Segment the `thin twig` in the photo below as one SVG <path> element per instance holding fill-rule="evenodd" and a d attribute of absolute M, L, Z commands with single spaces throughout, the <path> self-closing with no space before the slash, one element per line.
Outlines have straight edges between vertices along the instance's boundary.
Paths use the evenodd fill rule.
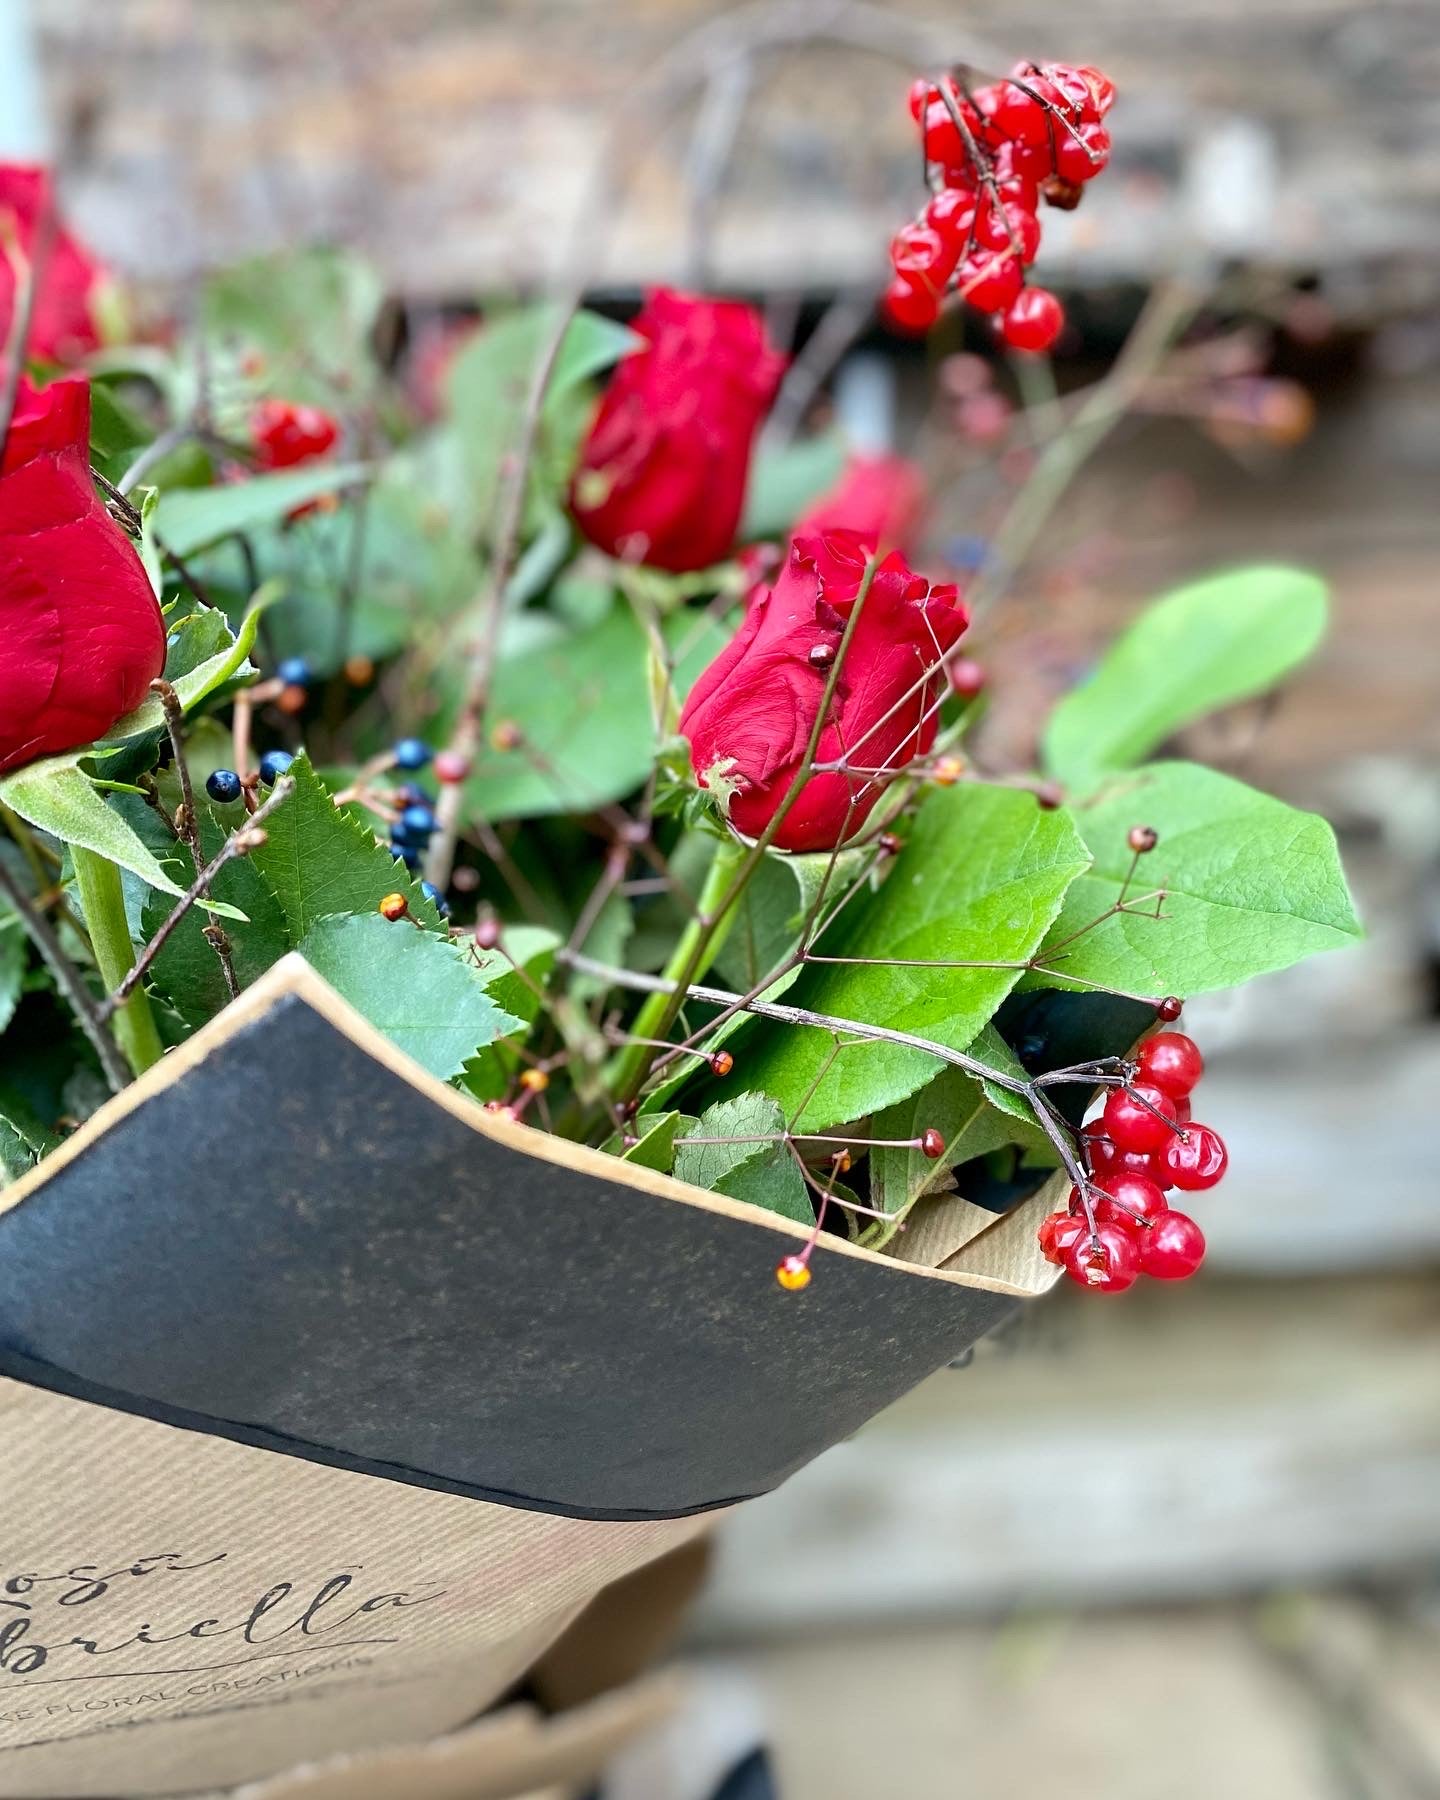
<path fill-rule="evenodd" d="M 192 885 L 180 899 L 141 952 L 136 962 L 99 1011 L 104 1017 L 123 1004 L 142 979 L 166 942 L 190 910 L 206 895 L 216 876 L 230 861 L 258 847 L 264 841 L 263 822 L 296 789 L 294 779 L 281 775 L 270 797 L 245 822 L 230 834 L 215 857 L 198 872 Z M 232 987 L 235 977 L 228 948 L 221 960 L 232 1000 L 240 991 L 237 983 Z"/>
<path fill-rule="evenodd" d="M 174 687 L 162 678 L 151 683 L 151 691 L 161 700 L 182 799 L 173 823 L 189 849 L 197 883 L 196 894 L 205 892 L 202 877 L 205 865 L 198 815 L 184 748 L 184 711 Z M 240 991 L 229 940 L 222 929 L 205 935 L 218 958 L 229 999 L 235 999 Z"/>
<path fill-rule="evenodd" d="M 94 1048 L 111 1091 L 119 1093 L 131 1079 L 128 1066 L 106 1024 L 99 1006 L 87 987 L 79 971 L 66 955 L 49 923 L 17 883 L 4 862 L 0 858 L 0 888 L 20 919 L 25 930 L 51 971 L 70 1005 L 83 1032 Z"/>

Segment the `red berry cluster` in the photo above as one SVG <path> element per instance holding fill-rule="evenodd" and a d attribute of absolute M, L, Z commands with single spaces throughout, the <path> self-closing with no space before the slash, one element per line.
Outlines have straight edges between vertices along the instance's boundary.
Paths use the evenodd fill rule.
<path fill-rule="evenodd" d="M 1193 1219 L 1169 1206 L 1166 1189 L 1198 1191 L 1212 1187 L 1223 1177 L 1228 1159 L 1224 1143 L 1214 1129 L 1191 1120 L 1190 1095 L 1204 1070 L 1203 1056 L 1192 1040 L 1179 1032 L 1160 1032 L 1146 1041 L 1139 1051 L 1135 1079 L 1109 1092 L 1101 1116 L 1084 1128 L 1083 1141 L 1090 1172 L 1095 1226 L 1092 1234 L 1078 1190 L 1072 1189 L 1068 1213 L 1048 1216 L 1038 1233 L 1043 1254 L 1081 1285 L 1105 1292 L 1123 1292 L 1143 1273 L 1162 1280 L 1184 1280 L 1199 1268 L 1205 1252 L 1204 1234 Z"/>
<path fill-rule="evenodd" d="M 1026 283 L 1025 272 L 1037 254 L 1042 234 L 1037 211 L 1041 200 L 1069 211 L 1079 202 L 1083 186 L 1107 164 L 1111 143 L 1102 121 L 1114 100 L 1114 84 L 1096 68 L 1022 62 L 1003 80 L 971 91 L 958 76 L 945 76 L 942 86 L 921 78 L 912 85 L 909 100 L 935 190 L 922 216 L 898 231 L 890 246 L 895 275 L 883 299 L 884 315 L 897 329 L 920 335 L 933 325 L 949 291 L 980 311 L 995 316 L 1000 336 L 1013 349 L 1039 353 L 1052 347 L 1064 324 L 1064 310 L 1054 294 Z"/>
<path fill-rule="evenodd" d="M 254 409 L 250 423 L 259 465 L 267 471 L 288 468 L 325 455 L 333 448 L 340 436 L 340 427 L 334 417 L 323 409 L 272 398 L 260 401 Z"/>

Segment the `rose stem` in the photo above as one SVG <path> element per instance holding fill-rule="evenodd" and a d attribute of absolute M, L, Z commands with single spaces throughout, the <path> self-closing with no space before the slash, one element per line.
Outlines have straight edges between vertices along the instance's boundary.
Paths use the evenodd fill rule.
<path fill-rule="evenodd" d="M 84 917 L 101 979 L 108 993 L 118 989 L 136 960 L 125 911 L 124 896 L 119 869 L 112 861 L 89 849 L 72 844 L 72 859 Z M 113 1023 L 116 1038 L 136 1075 L 158 1062 L 164 1052 L 146 991 L 140 985 L 114 1014 Z"/>

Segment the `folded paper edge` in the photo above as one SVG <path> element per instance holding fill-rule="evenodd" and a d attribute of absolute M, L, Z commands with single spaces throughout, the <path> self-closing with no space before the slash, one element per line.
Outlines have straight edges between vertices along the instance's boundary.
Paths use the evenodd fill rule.
<path fill-rule="evenodd" d="M 807 1227 L 741 1201 L 687 1184 L 670 1176 L 496 1116 L 431 1075 L 366 1020 L 296 951 L 284 956 L 212 1020 L 102 1106 L 63 1144 L 0 1195 L 0 1221 L 84 1153 L 122 1119 L 184 1076 L 289 995 L 303 1002 L 360 1050 L 476 1134 L 528 1156 L 772 1232 L 795 1243 L 810 1236 Z M 1023 1259 L 1035 1270 L 1029 1285 L 1020 1285 L 997 1274 L 921 1267 L 835 1238 L 826 1240 L 826 1252 L 853 1257 L 885 1270 L 1023 1300 L 1039 1297 L 1053 1285 L 1054 1272 L 1037 1254 Z M 1054 1205 L 1044 1190 L 1007 1213 L 977 1239 L 992 1251 L 1020 1225 L 1033 1238 L 1034 1220 Z"/>

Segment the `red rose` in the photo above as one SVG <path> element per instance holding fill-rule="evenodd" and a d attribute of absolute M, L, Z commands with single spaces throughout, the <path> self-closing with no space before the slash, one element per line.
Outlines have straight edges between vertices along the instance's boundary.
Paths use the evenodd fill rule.
<path fill-rule="evenodd" d="M 53 227 L 39 279 L 25 351 L 27 357 L 64 364 L 73 363 L 98 348 L 101 341 L 94 310 L 98 290 L 107 278 L 105 268 L 58 221 Z M 38 224 L 54 204 L 50 174 L 41 167 L 0 163 L 0 344 L 6 343 L 12 324 L 17 282 L 11 259 L 14 244 L 27 259 L 33 254 Z"/>
<path fill-rule="evenodd" d="M 737 637 L 698 679 L 686 702 L 678 728 L 690 743 L 692 765 L 700 785 L 730 787 L 729 821 L 746 837 L 758 837 L 778 811 L 802 762 L 839 643 L 862 585 L 869 550 L 860 534 L 837 531 L 795 538 L 778 581 L 754 596 Z M 954 586 L 932 586 L 893 552 L 877 568 L 852 637 L 815 760 L 824 764 L 848 753 L 856 770 L 898 769 L 933 744 L 944 681 L 940 660 L 963 633 L 969 618 Z M 884 791 L 884 782 L 866 774 L 836 771 L 814 775 L 806 782 L 772 842 L 784 850 L 830 849 L 856 831 Z"/>
<path fill-rule="evenodd" d="M 646 341 L 621 359 L 600 404 L 572 484 L 571 507 L 583 533 L 602 550 L 674 571 L 698 570 L 724 558 L 731 549 L 743 507 L 753 440 L 783 373 L 784 358 L 768 346 L 759 313 L 740 303 L 711 301 L 660 288 L 650 293 L 632 328 Z"/>
<path fill-rule="evenodd" d="M 38 391 L 23 379 L 0 467 L 0 774 L 36 758 L 89 744 L 140 703 L 164 665 L 167 633 L 146 569 L 122 530 L 110 518 L 91 481 L 88 457 L 90 400 L 87 382 L 71 377 Z"/>
<path fill-rule="evenodd" d="M 926 481 L 918 466 L 895 453 L 871 456 L 851 455 L 837 484 L 811 506 L 796 524 L 795 535 L 844 529 L 858 533 L 874 548 L 906 548 L 922 520 L 926 504 Z"/>

